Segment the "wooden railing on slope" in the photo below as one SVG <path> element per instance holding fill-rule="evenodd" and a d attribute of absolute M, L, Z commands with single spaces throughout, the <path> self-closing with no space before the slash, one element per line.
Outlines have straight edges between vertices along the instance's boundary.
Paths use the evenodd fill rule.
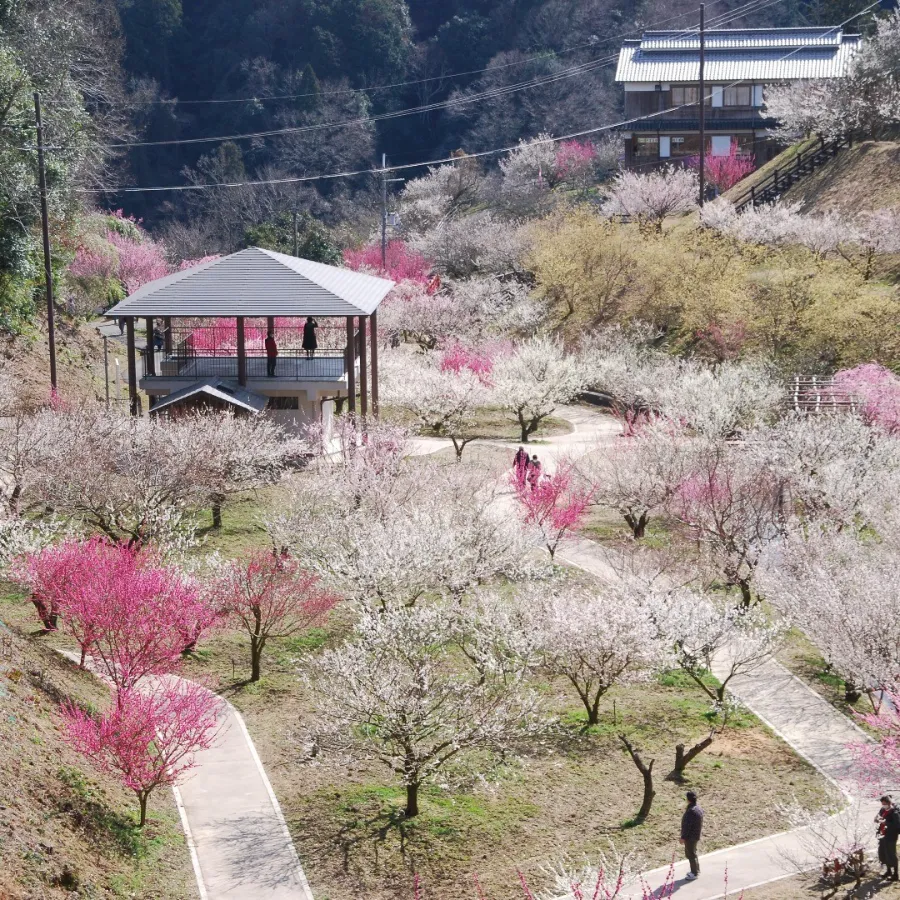
<path fill-rule="evenodd" d="M 809 413 L 822 413 L 855 412 L 858 408 L 858 401 L 843 388 L 836 385 L 833 378 L 812 376 L 808 377 L 796 376 L 790 384 L 789 401 L 790 405 L 795 411 Z"/>
<path fill-rule="evenodd" d="M 774 168 L 773 172 L 760 182 L 752 186 L 733 202 L 738 213 L 747 207 L 774 202 L 791 187 L 835 157 L 840 150 L 853 144 L 852 134 L 832 141 L 826 141 L 820 138 L 812 147 L 799 151 L 792 161 L 785 166 Z"/>

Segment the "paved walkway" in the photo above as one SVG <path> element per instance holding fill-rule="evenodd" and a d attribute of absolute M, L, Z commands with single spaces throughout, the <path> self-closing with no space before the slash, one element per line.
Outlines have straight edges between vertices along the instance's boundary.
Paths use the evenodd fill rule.
<path fill-rule="evenodd" d="M 874 843 L 873 827 L 868 822 L 874 814 L 874 802 L 860 808 L 851 771 L 851 758 L 846 745 L 866 738 L 864 732 L 799 679 L 773 659 L 751 673 L 733 678 L 730 684 L 731 691 L 752 712 L 832 783 L 843 799 L 845 809 L 831 819 L 830 828 L 835 835 L 846 829 L 864 834 Z M 686 882 L 687 862 L 679 859 L 674 870 L 674 892 L 680 900 L 714 900 L 724 896 L 727 884 L 730 897 L 736 897 L 744 890 L 794 875 L 802 868 L 813 868 L 818 864 L 812 853 L 811 836 L 806 828 L 794 830 L 700 856 L 702 876 L 695 882 Z M 616 573 L 612 561 L 601 545 L 578 538 L 564 543 L 557 554 L 558 558 L 601 577 Z M 670 867 L 664 867 L 645 874 L 646 881 L 656 895 L 666 883 Z M 593 417 L 609 422 L 609 418 L 578 407 L 578 427 L 585 433 L 605 431 L 591 427 L 589 420 Z M 550 458 L 579 448 L 580 442 L 574 441 L 556 451 L 557 439 L 551 439 L 555 443 Z M 718 657 L 713 664 L 713 674 L 727 672 L 727 657 Z M 569 409 L 557 413 L 563 418 L 569 418 Z"/>
<path fill-rule="evenodd" d="M 224 699 L 219 720 L 219 735 L 213 747 L 196 755 L 196 766 L 173 791 L 186 837 L 201 900 L 314 900 L 279 805 L 240 713 Z M 65 656 L 78 663 L 78 654 L 65 652 Z M 86 665 L 96 671 L 89 658 Z"/>
<path fill-rule="evenodd" d="M 224 710 L 223 732 L 215 746 L 197 755 L 197 767 L 175 791 L 198 878 L 201 900 L 314 900 L 278 803 L 240 714 L 229 703 Z"/>

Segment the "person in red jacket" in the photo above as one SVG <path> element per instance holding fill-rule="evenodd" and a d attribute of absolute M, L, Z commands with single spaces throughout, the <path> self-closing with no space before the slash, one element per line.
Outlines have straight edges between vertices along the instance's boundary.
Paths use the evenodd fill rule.
<path fill-rule="evenodd" d="M 269 331 L 264 343 L 267 359 L 267 377 L 274 377 L 275 375 L 278 353 L 278 349 L 273 332 Z"/>

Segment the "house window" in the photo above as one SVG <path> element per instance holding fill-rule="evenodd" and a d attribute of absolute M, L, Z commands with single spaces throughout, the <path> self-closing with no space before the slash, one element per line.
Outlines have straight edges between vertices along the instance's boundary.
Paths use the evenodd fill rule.
<path fill-rule="evenodd" d="M 724 107 L 749 107 L 751 104 L 751 86 L 747 85 L 738 85 L 724 88 Z"/>
<path fill-rule="evenodd" d="M 711 137 L 711 155 L 715 157 L 722 157 L 731 155 L 732 139 L 730 135 L 715 135 Z"/>
<path fill-rule="evenodd" d="M 634 156 L 644 158 L 648 157 L 657 158 L 659 146 L 658 137 L 654 136 L 636 136 L 634 139 Z"/>
<path fill-rule="evenodd" d="M 699 135 L 689 135 L 685 136 L 671 136 L 671 153 L 673 157 L 698 156 L 700 146 L 699 139 Z"/>
<path fill-rule="evenodd" d="M 672 87 L 671 91 L 672 95 L 672 106 L 680 106 L 690 104 L 697 104 L 699 96 L 699 87 L 696 85 L 681 85 Z"/>
<path fill-rule="evenodd" d="M 267 408 L 271 410 L 299 410 L 299 397 L 271 397 L 268 401 Z"/>

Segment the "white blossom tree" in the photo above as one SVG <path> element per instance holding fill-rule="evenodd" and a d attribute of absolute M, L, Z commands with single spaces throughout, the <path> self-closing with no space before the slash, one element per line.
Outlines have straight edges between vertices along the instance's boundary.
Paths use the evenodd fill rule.
<path fill-rule="evenodd" d="M 877 692 L 894 686 L 900 676 L 900 603 L 895 586 L 899 556 L 895 541 L 883 542 L 845 530 L 839 531 L 826 527 L 806 526 L 794 529 L 783 544 L 770 548 L 760 565 L 759 588 L 767 599 L 802 629 L 821 652 L 827 662 L 845 681 L 847 699 L 852 701 L 865 691 L 877 709 L 879 702 Z"/>
<path fill-rule="evenodd" d="M 317 699 L 323 743 L 377 759 L 389 769 L 406 789 L 405 815 L 410 819 L 420 813 L 419 794 L 423 785 L 458 774 L 472 775 L 486 771 L 492 754 L 513 752 L 521 741 L 540 730 L 538 698 L 525 684 L 526 665 L 510 668 L 508 656 L 500 666 L 470 664 L 457 648 L 473 628 L 463 609 L 434 605 L 424 607 L 363 615 L 348 644 L 320 655 L 309 664 L 308 683 Z"/>
<path fill-rule="evenodd" d="M 613 685 L 643 680 L 666 666 L 669 655 L 654 623 L 656 608 L 655 598 L 626 584 L 604 583 L 595 591 L 569 586 L 533 589 L 522 599 L 540 652 L 542 669 L 552 675 L 564 678 L 571 683 L 586 711 L 588 725 L 598 724 L 600 700 Z"/>
<path fill-rule="evenodd" d="M 501 218 L 491 211 L 479 211 L 467 216 L 448 221 L 413 241 L 415 249 L 431 260 L 436 271 L 451 278 L 467 278 L 477 274 L 508 274 L 522 271 L 521 261 L 527 250 L 526 232 L 519 223 Z"/>
<path fill-rule="evenodd" d="M 533 545 L 524 529 L 496 503 L 497 482 L 483 473 L 436 464 L 423 468 L 408 461 L 399 472 L 369 478 L 364 492 L 349 491 L 338 483 L 341 471 L 335 471 L 333 479 L 299 480 L 286 490 L 282 511 L 266 523 L 274 545 L 290 552 L 360 607 L 412 607 L 425 595 L 459 596 L 468 590 L 501 576 L 518 577 L 532 570 L 527 554 Z"/>
<path fill-rule="evenodd" d="M 477 411 L 489 404 L 490 392 L 483 376 L 464 367 L 456 370 L 441 365 L 434 354 L 421 355 L 396 351 L 382 356 L 382 402 L 407 412 L 413 417 L 418 427 L 438 436 L 449 438 L 453 443 L 457 460 L 461 459 L 466 445 L 477 438 Z"/>
<path fill-rule="evenodd" d="M 537 337 L 518 344 L 513 353 L 498 360 L 493 371 L 494 395 L 499 406 L 513 415 L 520 426 L 522 442 L 527 442 L 543 420 L 550 416 L 557 406 L 571 401 L 586 387 L 590 374 L 580 358 L 566 353 L 560 342 L 549 338 Z"/>
<path fill-rule="evenodd" d="M 784 619 L 772 618 L 761 606 L 747 607 L 714 600 L 692 591 L 672 591 L 665 604 L 660 605 L 656 621 L 662 638 L 673 648 L 676 662 L 719 707 L 725 704 L 728 687 L 733 678 L 752 672 L 769 660 L 784 640 L 787 629 Z M 705 678 L 713 669 L 714 658 L 718 683 L 713 686 Z"/>
<path fill-rule="evenodd" d="M 436 167 L 430 167 L 426 175 L 410 180 L 405 184 L 399 200 L 402 227 L 406 233 L 412 235 L 423 234 L 459 216 L 464 215 L 478 205 L 482 198 L 484 178 L 477 160 L 463 158 L 457 162 Z"/>
<path fill-rule="evenodd" d="M 651 515 L 661 512 L 685 477 L 685 456 L 680 447 L 680 437 L 668 423 L 658 422 L 642 428 L 635 437 L 612 444 L 601 444 L 578 462 L 579 473 L 591 485 L 593 501 L 597 504 L 614 510 L 623 516 L 635 539 L 643 538 Z"/>
<path fill-rule="evenodd" d="M 699 197 L 699 179 L 696 171 L 688 168 L 677 168 L 669 166 L 658 171 L 644 174 L 628 171 L 619 172 L 606 188 L 607 196 L 601 208 L 602 213 L 607 217 L 625 216 L 636 220 L 643 225 L 661 233 L 664 220 L 671 216 L 679 216 L 697 209 Z"/>
<path fill-rule="evenodd" d="M 469 333 L 472 329 L 469 307 L 458 304 L 451 295 L 443 291 L 432 293 L 424 285 L 411 281 L 403 281 L 392 290 L 379 309 L 379 336 L 384 343 L 397 344 L 404 341 L 416 344 L 423 350 L 431 350 L 453 338 Z"/>
<path fill-rule="evenodd" d="M 788 86 L 770 86 L 766 92 L 766 106 L 769 114 L 779 121 L 779 135 L 792 139 L 802 135 L 815 133 L 827 139 L 833 139 L 849 133 L 878 137 L 892 132 L 900 122 L 900 10 L 877 20 L 875 33 L 863 39 L 849 64 L 847 73 L 841 78 L 795 82 Z"/>

